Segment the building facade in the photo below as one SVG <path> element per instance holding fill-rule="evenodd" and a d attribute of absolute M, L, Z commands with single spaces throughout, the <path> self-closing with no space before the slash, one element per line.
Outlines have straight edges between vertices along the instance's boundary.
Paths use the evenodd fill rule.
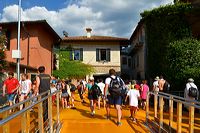
<path fill-rule="evenodd" d="M 53 54 L 52 54 L 54 46 L 59 44 L 59 42 L 61 39 L 59 36 L 51 27 L 46 21 L 47 20 L 40 20 L 36 21 L 22 21 L 21 23 L 20 44 L 21 55 L 20 66 L 20 72 L 23 73 L 29 73 L 36 74 L 37 72 L 37 68 L 42 65 L 46 67 L 46 73 L 50 74 L 52 73 L 53 65 Z M 16 71 L 16 59 L 12 57 L 12 50 L 17 50 L 17 45 L 18 23 L 16 22 L 1 22 L 0 25 L 5 32 L 7 39 L 5 55 L 6 53 L 6 60 L 8 63 L 8 69 L 4 71 Z"/>
<path fill-rule="evenodd" d="M 107 36 L 92 36 L 91 33 L 92 29 L 88 28 L 85 30 L 87 31 L 87 35 L 86 36 L 82 36 L 68 37 L 69 36 L 64 37 L 60 45 L 60 49 L 70 47 L 72 48 L 72 52 L 70 58 L 73 60 L 79 60 L 86 64 L 92 65 L 93 68 L 94 66 L 95 71 L 92 75 L 95 77 L 101 78 L 105 78 L 108 74 L 109 69 L 114 68 L 120 75 L 121 71 L 121 67 L 120 52 L 121 47 L 128 44 L 128 39 L 124 38 L 111 37 Z"/>
<path fill-rule="evenodd" d="M 147 66 L 146 61 L 147 51 L 145 39 L 145 26 L 142 20 L 138 23 L 138 24 L 130 38 L 130 46 L 128 51 L 128 55 L 131 56 L 132 64 L 131 69 L 132 67 L 132 78 L 140 80 L 141 79 L 145 79 L 146 77 L 146 72 Z"/>

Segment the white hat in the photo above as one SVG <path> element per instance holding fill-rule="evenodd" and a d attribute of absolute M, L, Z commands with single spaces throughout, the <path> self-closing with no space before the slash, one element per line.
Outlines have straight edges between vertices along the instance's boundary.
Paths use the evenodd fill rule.
<path fill-rule="evenodd" d="M 156 76 L 155 80 L 159 80 L 159 76 Z"/>
<path fill-rule="evenodd" d="M 189 77 L 188 82 L 194 82 L 194 81 L 191 77 L 190 79 Z"/>
<path fill-rule="evenodd" d="M 92 81 L 94 80 L 94 77 L 89 77 L 89 80 Z"/>

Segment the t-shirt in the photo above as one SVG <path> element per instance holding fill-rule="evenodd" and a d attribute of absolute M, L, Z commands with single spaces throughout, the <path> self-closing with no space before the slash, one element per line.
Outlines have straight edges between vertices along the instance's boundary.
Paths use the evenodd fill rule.
<path fill-rule="evenodd" d="M 148 85 L 144 84 L 142 87 L 141 96 L 142 99 L 146 99 L 147 97 L 147 93 L 149 90 L 149 89 Z"/>
<path fill-rule="evenodd" d="M 99 87 L 103 95 L 104 95 L 104 90 L 105 84 L 102 82 L 101 82 L 97 84 Z"/>
<path fill-rule="evenodd" d="M 131 106 L 138 107 L 138 99 L 140 96 L 139 90 L 134 89 L 130 89 L 132 90 L 129 90 L 127 94 L 129 97 L 129 105 Z"/>
<path fill-rule="evenodd" d="M 159 86 L 158 81 L 154 81 L 153 83 L 154 91 L 159 91 Z"/>
<path fill-rule="evenodd" d="M 6 79 L 4 82 L 4 85 L 6 85 L 6 89 L 8 94 L 12 94 L 13 93 L 12 90 L 16 89 L 16 88 L 19 84 L 18 80 L 14 78 L 8 79 L 10 78 Z"/>
<path fill-rule="evenodd" d="M 21 93 L 28 93 L 28 90 L 32 89 L 30 88 L 31 80 L 28 79 L 26 80 L 18 82 L 20 83 L 21 91 Z"/>

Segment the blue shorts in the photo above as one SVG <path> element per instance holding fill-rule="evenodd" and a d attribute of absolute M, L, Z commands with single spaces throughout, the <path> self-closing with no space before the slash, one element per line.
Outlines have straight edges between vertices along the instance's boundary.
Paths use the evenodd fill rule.
<path fill-rule="evenodd" d="M 121 105 L 122 103 L 122 97 L 120 96 L 115 97 L 108 95 L 107 98 L 108 102 L 107 100 L 107 104 L 114 105 Z"/>
<path fill-rule="evenodd" d="M 88 99 L 91 100 L 98 100 L 98 96 L 94 96 L 90 94 L 88 94 Z"/>
<path fill-rule="evenodd" d="M 7 100 L 9 101 L 13 101 L 15 96 L 14 92 L 13 94 L 7 94 Z"/>

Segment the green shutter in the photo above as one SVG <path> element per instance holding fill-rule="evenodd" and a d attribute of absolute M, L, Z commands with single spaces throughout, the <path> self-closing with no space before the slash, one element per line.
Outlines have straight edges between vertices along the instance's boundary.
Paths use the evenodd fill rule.
<path fill-rule="evenodd" d="M 80 48 L 80 60 L 83 61 L 83 48 Z"/>
<path fill-rule="evenodd" d="M 106 61 L 110 61 L 110 49 L 106 49 Z"/>
<path fill-rule="evenodd" d="M 96 49 L 96 61 L 97 61 L 101 60 L 99 58 L 99 49 Z"/>

